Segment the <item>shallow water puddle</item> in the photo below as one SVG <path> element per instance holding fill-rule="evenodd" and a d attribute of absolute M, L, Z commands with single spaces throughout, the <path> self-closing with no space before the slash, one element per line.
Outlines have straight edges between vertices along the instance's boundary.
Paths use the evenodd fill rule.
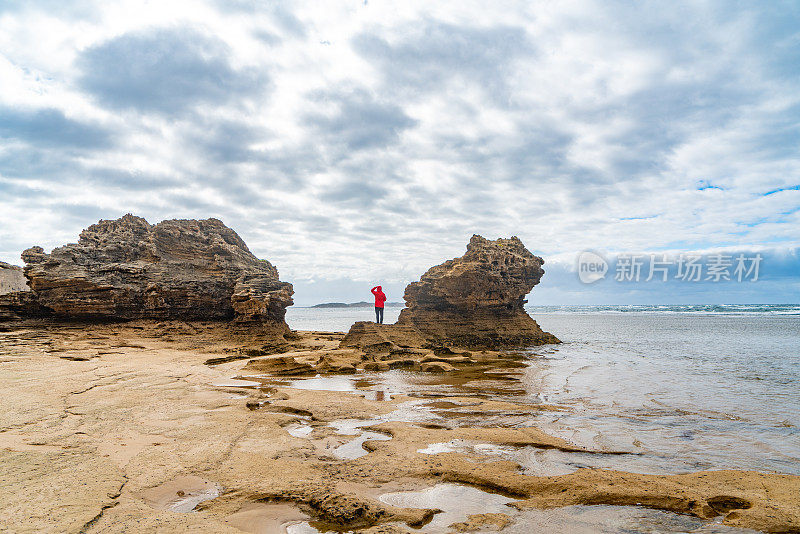
<path fill-rule="evenodd" d="M 580 452 L 567 452 L 554 449 L 546 449 L 530 446 L 519 447 L 457 439 L 448 442 L 432 443 L 424 448 L 416 450 L 418 453 L 432 455 L 446 453 L 457 453 L 478 455 L 493 460 L 501 459 L 512 461 L 520 465 L 524 474 L 532 476 L 556 476 L 570 474 L 581 468 L 597 468 L 612 469 L 647 474 L 667 474 L 675 472 L 676 468 L 665 458 L 636 454 L 611 454 Z M 684 472 L 689 472 L 693 469 L 685 469 Z"/>
<path fill-rule="evenodd" d="M 470 520 L 469 516 L 480 514 L 505 514 L 509 523 L 501 529 L 504 534 L 548 534 L 554 532 L 568 532 L 572 534 L 655 532 L 666 534 L 756 534 L 753 530 L 731 527 L 715 522 L 675 513 L 631 506 L 587 506 L 583 505 L 562 507 L 550 509 L 527 509 L 520 511 L 508 505 L 513 499 L 490 493 L 468 486 L 446 483 L 442 483 L 424 490 L 389 493 L 380 496 L 379 501 L 392 506 L 444 510 L 434 516 L 433 521 L 421 528 L 422 532 L 433 534 L 449 533 L 454 531 L 448 526 Z M 497 530 L 496 529 L 478 529 L 482 532 Z"/>
<path fill-rule="evenodd" d="M 321 376 L 319 375 L 313 378 L 307 378 L 290 380 L 288 386 L 295 389 L 325 391 L 352 392 L 356 391 L 355 377 L 339 376 Z"/>
<path fill-rule="evenodd" d="M 392 439 L 391 436 L 377 432 L 369 431 L 364 431 L 360 436 L 338 447 L 332 451 L 333 455 L 340 459 L 349 460 L 360 458 L 370 453 L 362 447 L 365 441 L 376 440 L 386 441 Z"/>
<path fill-rule="evenodd" d="M 379 401 L 388 401 L 393 398 L 388 390 L 380 389 L 375 390 L 369 390 L 364 392 L 364 397 L 366 400 Z"/>
<path fill-rule="evenodd" d="M 198 504 L 204 501 L 216 498 L 221 494 L 222 488 L 219 484 L 194 476 L 181 476 L 163 484 L 143 491 L 141 495 L 146 502 L 152 507 L 177 512 L 187 513 L 193 511 Z"/>
<path fill-rule="evenodd" d="M 361 446 L 365 441 L 374 440 L 390 440 L 391 436 L 378 432 L 365 430 L 361 428 L 391 421 L 408 422 L 427 422 L 432 419 L 441 418 L 432 413 L 423 401 L 414 400 L 400 404 L 395 411 L 372 419 L 343 419 L 331 421 L 328 426 L 333 427 L 338 435 L 358 435 L 358 437 L 333 449 L 331 453 L 338 458 L 347 460 L 359 458 L 369 453 Z"/>
<path fill-rule="evenodd" d="M 307 438 L 312 433 L 313 429 L 310 425 L 306 424 L 299 423 L 295 423 L 285 427 L 287 431 L 291 436 L 301 438 Z"/>
<path fill-rule="evenodd" d="M 503 380 L 484 381 L 476 383 L 475 380 L 485 377 L 485 367 L 478 369 L 470 369 L 459 371 L 456 376 L 450 374 L 444 375 L 402 370 L 394 370 L 377 373 L 362 373 L 347 376 L 333 375 L 319 375 L 309 378 L 281 378 L 263 374 L 263 384 L 279 387 L 287 387 L 303 390 L 346 392 L 363 396 L 366 400 L 379 401 L 387 401 L 398 395 L 403 394 L 411 396 L 461 394 L 475 395 L 478 388 L 481 397 L 501 397 L 513 392 L 524 394 L 524 390 L 510 390 L 507 382 L 516 383 L 518 378 L 508 377 L 495 373 L 495 378 L 503 378 Z"/>
<path fill-rule="evenodd" d="M 433 443 L 422 449 L 417 450 L 418 453 L 434 455 L 434 454 L 449 453 L 454 452 L 468 454 L 473 454 L 489 456 L 501 456 L 513 454 L 517 448 L 508 446 L 457 439 L 442 443 Z"/>
<path fill-rule="evenodd" d="M 486 379 L 485 371 L 492 369 L 486 366 L 462 368 L 450 373 L 429 373 L 397 369 L 369 375 L 375 381 L 393 392 L 401 392 L 410 396 L 425 396 L 429 395 L 444 396 L 452 393 L 460 396 L 465 394 L 482 397 L 506 397 L 517 389 L 518 378 L 505 376 L 504 373 L 489 375 L 496 380 L 484 380 L 482 384 L 474 381 Z"/>
<path fill-rule="evenodd" d="M 338 434 L 347 435 L 355 435 L 362 432 L 361 428 L 364 427 L 379 424 L 387 420 L 383 418 L 376 418 L 372 419 L 343 419 L 331 421 L 328 426 L 333 427 Z"/>
<path fill-rule="evenodd" d="M 450 532 L 449 525 L 465 521 L 469 515 L 475 514 L 498 513 L 513 514 L 516 510 L 506 505 L 514 499 L 490 493 L 468 486 L 449 483 L 441 483 L 429 488 L 418 491 L 406 491 L 383 494 L 378 498 L 382 502 L 393 506 L 426 509 L 439 509 L 443 511 L 436 514 L 431 522 L 423 527 L 423 531 L 431 533 Z"/>
<path fill-rule="evenodd" d="M 649 474 L 665 474 L 686 473 L 699 470 L 706 466 L 691 466 L 663 456 L 647 454 L 614 454 L 571 452 L 566 452 L 553 449 L 538 449 L 531 447 L 522 447 L 505 457 L 521 465 L 523 474 L 534 476 L 554 476 L 570 474 L 581 468 L 592 468 L 611 469 L 636 473 Z"/>
<path fill-rule="evenodd" d="M 390 440 L 391 436 L 379 432 L 364 430 L 360 428 L 373 425 L 386 421 L 384 418 L 367 420 L 361 419 L 345 419 L 332 421 L 328 425 L 334 428 L 337 434 L 346 435 L 358 435 L 358 437 L 335 448 L 331 452 L 335 457 L 346 460 L 356 459 L 366 455 L 370 452 L 365 450 L 362 445 L 365 441 L 374 440 Z"/>
<path fill-rule="evenodd" d="M 308 378 L 296 379 L 288 381 L 283 385 L 296 389 L 306 390 L 329 391 L 344 392 L 363 395 L 365 399 L 376 401 L 387 401 L 392 399 L 392 393 L 386 387 L 380 387 L 373 389 L 366 389 L 374 385 L 373 381 L 354 376 L 323 376 L 319 375 L 313 378 Z"/>
<path fill-rule="evenodd" d="M 304 513 L 291 504 L 279 503 L 249 503 L 233 514 L 227 517 L 226 522 L 237 529 L 254 534 L 275 534 L 279 533 L 296 534 L 315 533 L 320 532 L 308 524 L 309 517 Z"/>
<path fill-rule="evenodd" d="M 395 410 L 381 417 L 383 421 L 391 421 L 413 423 L 427 423 L 444 420 L 442 416 L 435 413 L 432 409 L 428 400 L 410 400 L 402 403 L 396 406 Z"/>
<path fill-rule="evenodd" d="M 286 526 L 286 534 L 319 534 L 321 531 L 317 529 L 312 526 L 307 522 L 301 522 L 294 524 Z"/>
<path fill-rule="evenodd" d="M 261 383 L 253 381 L 233 378 L 216 381 L 212 383 L 212 386 L 217 387 L 240 387 L 249 388 L 261 386 Z"/>

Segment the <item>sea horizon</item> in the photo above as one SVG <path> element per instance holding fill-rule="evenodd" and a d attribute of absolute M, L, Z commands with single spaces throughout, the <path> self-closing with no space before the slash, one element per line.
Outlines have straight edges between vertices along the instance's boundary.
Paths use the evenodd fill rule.
<path fill-rule="evenodd" d="M 761 313 L 772 313 L 780 315 L 800 315 L 800 303 L 695 303 L 691 304 L 565 304 L 559 305 L 525 304 L 524 309 L 532 313 L 585 312 L 615 312 L 624 313 L 636 311 L 641 312 L 703 313 L 714 314 Z M 371 308 L 372 305 L 352 306 L 359 303 L 347 303 L 343 306 L 322 307 L 324 304 L 340 304 L 325 302 L 313 305 L 295 305 L 288 308 L 323 309 Z M 386 307 L 399 308 L 405 307 L 403 303 L 386 303 Z"/>

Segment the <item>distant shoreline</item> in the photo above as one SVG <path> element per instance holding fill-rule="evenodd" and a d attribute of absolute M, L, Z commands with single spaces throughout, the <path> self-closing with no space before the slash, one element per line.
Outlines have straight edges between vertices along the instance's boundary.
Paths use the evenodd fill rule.
<path fill-rule="evenodd" d="M 360 302 L 350 303 L 336 302 L 322 303 L 310 306 L 304 306 L 307 308 L 370 308 L 374 306 L 373 302 L 361 301 Z M 398 302 L 386 302 L 384 307 L 401 307 L 405 304 Z"/>

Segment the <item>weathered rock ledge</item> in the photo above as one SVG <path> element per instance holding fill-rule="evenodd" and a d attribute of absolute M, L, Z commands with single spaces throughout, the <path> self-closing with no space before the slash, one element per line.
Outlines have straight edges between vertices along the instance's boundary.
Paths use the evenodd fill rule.
<path fill-rule="evenodd" d="M 237 234 L 217 219 L 195 220 L 168 220 L 152 225 L 142 218 L 128 214 L 117 220 L 103 220 L 82 231 L 78 243 L 57 247 L 48 255 L 38 246 L 23 251 L 24 273 L 31 291 L 0 296 L 0 317 L 51 317 L 65 319 L 123 320 L 144 319 L 222 320 L 273 325 L 279 331 L 288 331 L 284 318 L 286 307 L 292 304 L 292 285 L 279 280 L 277 269 L 270 262 L 256 258 Z"/>
<path fill-rule="evenodd" d="M 532 346 L 560 342 L 555 336 L 542 330 L 524 309 L 525 297 L 542 278 L 544 260 L 528 251 L 518 238 L 489 240 L 474 234 L 463 256 L 447 261 L 428 270 L 419 281 L 409 284 L 405 291 L 406 308 L 402 310 L 396 325 L 383 325 L 372 328 L 360 323 L 354 325 L 343 342 L 345 346 L 362 348 L 379 341 L 395 343 L 400 346 L 451 346 L 469 348 L 496 348 Z"/>

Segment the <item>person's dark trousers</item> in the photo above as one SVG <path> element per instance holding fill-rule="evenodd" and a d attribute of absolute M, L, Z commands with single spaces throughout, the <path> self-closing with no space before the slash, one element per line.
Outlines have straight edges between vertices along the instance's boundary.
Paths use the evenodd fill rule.
<path fill-rule="evenodd" d="M 376 323 L 381 324 L 383 324 L 383 313 L 384 309 L 381 307 L 375 307 L 376 321 Z"/>

